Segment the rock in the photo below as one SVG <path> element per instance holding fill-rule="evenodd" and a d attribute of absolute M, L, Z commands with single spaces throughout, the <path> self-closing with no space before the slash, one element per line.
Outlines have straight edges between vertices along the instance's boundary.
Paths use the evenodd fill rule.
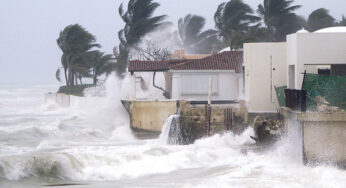
<path fill-rule="evenodd" d="M 329 102 L 324 99 L 323 97 L 319 96 L 317 96 L 316 99 L 316 106 L 317 104 L 316 108 L 318 112 L 326 113 L 330 113 L 343 111 L 345 110 L 339 109 L 341 108 L 335 106 L 331 106 Z"/>
<path fill-rule="evenodd" d="M 281 126 L 280 121 L 276 120 L 268 119 L 270 120 L 263 120 L 261 117 L 257 116 L 256 117 L 254 120 L 254 123 L 253 128 L 255 133 L 255 137 L 250 137 L 255 140 L 257 144 L 261 145 L 264 144 L 269 144 L 274 142 L 280 137 L 281 133 L 280 124 Z"/>

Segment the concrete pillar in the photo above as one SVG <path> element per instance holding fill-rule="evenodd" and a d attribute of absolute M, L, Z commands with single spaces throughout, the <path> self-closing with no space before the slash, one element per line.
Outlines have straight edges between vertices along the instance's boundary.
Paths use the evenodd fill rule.
<path fill-rule="evenodd" d="M 180 99 L 179 92 L 179 77 L 175 74 L 177 73 L 173 74 L 172 79 L 172 87 L 171 96 L 172 94 L 171 98 L 174 99 Z"/>
<path fill-rule="evenodd" d="M 134 73 L 131 73 L 129 77 L 129 100 L 136 100 L 136 77 Z"/>

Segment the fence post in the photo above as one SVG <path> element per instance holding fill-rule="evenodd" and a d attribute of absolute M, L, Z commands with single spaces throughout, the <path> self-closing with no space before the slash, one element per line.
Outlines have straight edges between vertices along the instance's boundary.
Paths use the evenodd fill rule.
<path fill-rule="evenodd" d="M 232 113 L 233 115 L 232 108 L 227 108 L 225 109 L 224 110 L 224 114 L 225 128 L 227 131 L 231 130 L 233 125 L 233 120 Z"/>

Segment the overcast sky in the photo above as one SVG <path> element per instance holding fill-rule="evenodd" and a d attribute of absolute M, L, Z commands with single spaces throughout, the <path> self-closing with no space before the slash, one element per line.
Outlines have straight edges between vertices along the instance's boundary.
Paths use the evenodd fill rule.
<path fill-rule="evenodd" d="M 123 23 L 118 15 L 117 9 L 123 0 L 1 0 L 0 7 L 0 21 L 1 25 L 0 34 L 0 83 L 56 83 L 55 76 L 56 69 L 61 66 L 60 59 L 61 53 L 56 44 L 56 40 L 60 31 L 67 25 L 76 23 L 80 24 L 97 37 L 97 42 L 103 46 L 101 50 L 111 53 L 113 47 L 118 44 L 117 31 L 123 27 Z M 176 23 L 179 18 L 189 13 L 201 15 L 207 19 L 207 27 L 213 28 L 213 15 L 218 5 L 226 0 L 159 0 L 160 6 L 155 14 L 165 14 L 169 16 L 169 21 Z M 341 16 L 346 14 L 346 0 L 296 0 L 296 4 L 304 5 L 297 13 L 306 17 L 311 11 L 321 7 L 327 8 L 336 19 L 340 20 Z M 244 0 L 255 9 L 261 1 L 260 0 Z"/>

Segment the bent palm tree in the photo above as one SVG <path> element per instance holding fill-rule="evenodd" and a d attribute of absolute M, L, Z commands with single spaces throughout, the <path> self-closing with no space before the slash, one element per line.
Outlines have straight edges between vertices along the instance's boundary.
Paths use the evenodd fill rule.
<path fill-rule="evenodd" d="M 283 40 L 283 36 L 297 29 L 296 23 L 298 23 L 299 19 L 293 12 L 301 7 L 300 5 L 296 5 L 292 6 L 291 5 L 295 0 L 263 0 L 263 4 L 259 4 L 257 11 L 259 15 L 263 18 L 264 23 L 267 28 L 268 37 L 269 41 L 279 41 Z M 295 27 L 292 27 L 292 23 L 293 25 Z"/>
<path fill-rule="evenodd" d="M 166 18 L 166 15 L 157 16 L 153 16 L 154 11 L 159 7 L 159 3 L 153 2 L 153 0 L 130 0 L 128 3 L 126 13 L 123 8 L 123 4 L 120 5 L 119 9 L 119 13 L 122 19 L 125 23 L 125 27 L 118 32 L 118 36 L 121 43 L 120 42 L 119 48 L 120 52 L 118 61 L 117 66 L 117 72 L 120 77 L 126 70 L 129 56 L 129 49 L 138 43 L 145 35 L 163 25 L 167 23 L 162 21 Z"/>
<path fill-rule="evenodd" d="M 75 82 L 75 74 L 77 73 L 77 69 L 71 61 L 71 59 L 76 58 L 77 54 L 79 56 L 84 55 L 89 50 L 94 47 L 100 47 L 100 45 L 95 43 L 96 39 L 95 37 L 78 24 L 73 24 L 75 25 L 70 25 L 64 28 L 64 30 L 60 32 L 59 37 L 57 40 L 57 44 L 63 53 L 61 61 L 64 69 L 66 84 L 67 85 L 73 86 Z"/>
<path fill-rule="evenodd" d="M 216 35 L 217 31 L 215 30 L 210 29 L 202 32 L 203 28 L 205 25 L 205 20 L 202 16 L 188 14 L 184 18 L 180 18 L 178 22 L 178 32 L 177 30 L 178 37 L 177 35 L 180 45 L 190 53 L 201 53 L 202 50 L 203 52 L 203 48 L 209 48 L 209 52 L 211 51 L 213 43 L 217 43 L 217 40 Z"/>
<path fill-rule="evenodd" d="M 343 15 L 342 18 L 340 22 L 339 21 L 337 25 L 342 26 L 346 26 L 346 19 Z"/>
<path fill-rule="evenodd" d="M 105 73 L 108 75 L 109 74 L 112 72 L 114 68 L 114 64 L 110 64 L 108 60 L 112 59 L 112 55 L 108 54 L 106 54 L 97 50 L 95 51 L 90 52 L 90 60 L 92 64 L 92 70 L 93 84 L 96 85 L 98 80 L 97 77 Z"/>
<path fill-rule="evenodd" d="M 308 29 L 311 32 L 324 28 L 333 26 L 335 23 L 335 19 L 330 15 L 328 10 L 323 8 L 321 8 L 313 11 L 309 16 L 307 21 Z"/>
<path fill-rule="evenodd" d="M 218 30 L 218 34 L 228 46 L 232 49 L 241 47 L 242 43 L 249 40 L 246 34 L 252 24 L 258 21 L 260 19 L 256 16 L 252 15 L 253 11 L 250 6 L 242 2 L 242 0 L 233 0 L 219 5 L 216 12 L 214 16 L 215 25 Z"/>

